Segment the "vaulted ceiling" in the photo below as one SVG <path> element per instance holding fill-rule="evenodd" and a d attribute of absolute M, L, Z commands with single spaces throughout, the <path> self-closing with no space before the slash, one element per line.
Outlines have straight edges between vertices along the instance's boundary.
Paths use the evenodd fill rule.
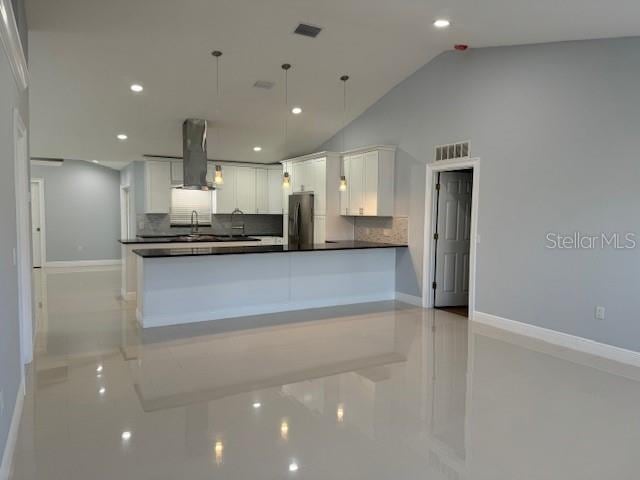
<path fill-rule="evenodd" d="M 271 162 L 313 150 L 339 130 L 345 120 L 340 75 L 350 74 L 347 121 L 356 117 L 407 76 L 458 42 L 477 47 L 634 35 L 640 33 L 640 3 L 636 0 L 480 0 L 151 0 L 29 0 L 28 5 L 31 87 L 31 154 L 35 156 L 96 160 L 117 168 L 146 154 L 181 155 L 181 123 L 187 116 L 210 119 L 209 158 L 246 161 Z M 289 75 L 289 104 L 302 106 L 303 114 L 289 116 L 288 143 L 284 142 L 283 74 L 280 65 L 286 61 L 293 65 Z M 300 21 L 324 27 L 315 40 L 292 34 Z M 216 95 L 216 65 L 210 51 L 220 49 L 220 95 Z M 439 31 L 431 23 L 439 17 L 452 19 L 452 27 Z M 276 83 L 270 91 L 252 87 L 258 79 Z M 134 95 L 129 88 L 134 82 L 144 85 L 144 91 Z M 127 133 L 127 141 L 117 141 L 117 133 Z M 263 151 L 254 152 L 252 147 L 260 145 Z"/>

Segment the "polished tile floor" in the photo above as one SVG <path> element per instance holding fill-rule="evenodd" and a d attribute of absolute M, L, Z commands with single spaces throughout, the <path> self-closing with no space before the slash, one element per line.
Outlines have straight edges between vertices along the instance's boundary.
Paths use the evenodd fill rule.
<path fill-rule="evenodd" d="M 406 479 L 567 480 L 640 479 L 640 371 L 487 328 L 470 327 L 466 318 L 443 311 L 429 311 L 391 302 L 230 320 L 140 332 L 134 322 L 134 305 L 118 300 L 120 270 L 109 268 L 79 271 L 37 272 L 39 312 L 36 360 L 29 379 L 12 480 L 219 479 L 401 480 Z"/>

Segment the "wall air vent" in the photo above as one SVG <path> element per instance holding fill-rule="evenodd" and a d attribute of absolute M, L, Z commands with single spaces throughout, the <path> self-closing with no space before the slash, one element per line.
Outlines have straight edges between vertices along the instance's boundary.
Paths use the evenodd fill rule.
<path fill-rule="evenodd" d="M 294 33 L 300 35 L 308 37 L 315 38 L 321 31 L 323 28 L 307 24 L 300 23 L 295 30 Z"/>
<path fill-rule="evenodd" d="M 470 156 L 470 142 L 459 142 L 457 143 L 448 144 L 442 145 L 437 145 L 435 148 L 435 161 L 469 158 Z"/>
<path fill-rule="evenodd" d="M 253 87 L 263 89 L 269 90 L 273 88 L 275 84 L 274 83 L 274 82 L 269 81 L 259 80 L 254 83 Z"/>

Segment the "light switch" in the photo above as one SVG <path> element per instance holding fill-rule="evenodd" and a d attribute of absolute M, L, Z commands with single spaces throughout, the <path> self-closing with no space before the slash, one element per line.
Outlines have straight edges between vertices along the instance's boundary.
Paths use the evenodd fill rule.
<path fill-rule="evenodd" d="M 595 313 L 595 318 L 598 320 L 604 320 L 605 318 L 605 307 L 603 306 L 596 306 Z"/>

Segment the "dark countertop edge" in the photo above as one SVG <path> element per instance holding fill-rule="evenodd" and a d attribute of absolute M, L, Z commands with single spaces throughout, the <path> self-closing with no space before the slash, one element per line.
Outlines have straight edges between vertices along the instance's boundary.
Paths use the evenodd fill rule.
<path fill-rule="evenodd" d="M 211 247 L 193 248 L 157 249 L 147 249 L 133 250 L 133 253 L 143 258 L 164 258 L 198 256 L 235 255 L 250 254 L 281 253 L 315 252 L 330 251 L 393 248 L 405 248 L 409 246 L 405 244 L 393 244 L 369 242 L 334 242 L 336 243 L 316 244 L 312 248 L 294 249 L 290 249 L 285 245 L 270 245 Z"/>
<path fill-rule="evenodd" d="M 125 245 L 145 244 L 184 243 L 223 243 L 224 240 L 216 242 L 211 240 L 190 240 L 192 241 L 178 240 L 179 236 L 170 235 L 165 237 L 155 237 L 124 239 L 118 239 L 118 243 Z M 271 234 L 252 234 L 248 237 L 283 237 L 283 235 Z"/>

